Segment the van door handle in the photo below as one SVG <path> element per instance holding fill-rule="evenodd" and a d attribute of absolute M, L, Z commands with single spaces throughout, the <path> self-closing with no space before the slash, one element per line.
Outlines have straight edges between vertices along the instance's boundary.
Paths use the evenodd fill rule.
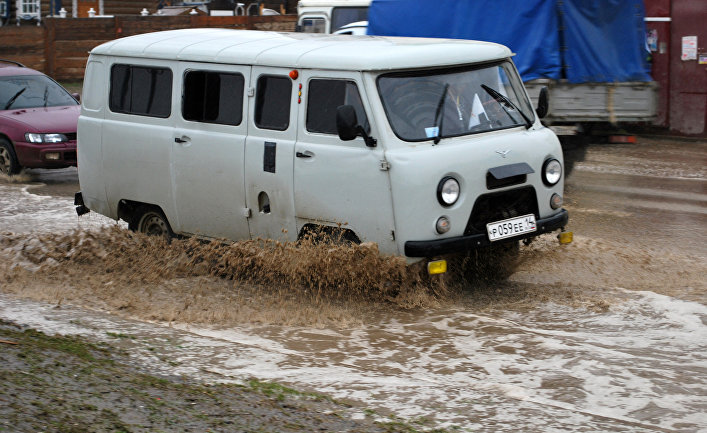
<path fill-rule="evenodd" d="M 175 138 L 174 139 L 175 143 L 181 143 L 179 144 L 186 143 L 190 140 L 189 139 L 188 137 L 181 138 L 177 137 Z"/>
<path fill-rule="evenodd" d="M 313 153 L 309 151 L 305 151 L 307 152 L 296 152 L 296 157 L 301 158 L 309 158 L 313 157 Z"/>

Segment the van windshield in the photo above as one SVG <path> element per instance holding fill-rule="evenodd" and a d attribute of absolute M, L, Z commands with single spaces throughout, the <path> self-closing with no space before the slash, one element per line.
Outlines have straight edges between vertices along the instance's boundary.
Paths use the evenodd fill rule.
<path fill-rule="evenodd" d="M 378 90 L 391 126 L 398 137 L 406 141 L 420 141 L 460 136 L 530 124 L 534 119 L 534 113 L 517 74 L 509 60 L 497 63 L 471 67 L 394 73 L 381 75 L 377 81 Z"/>

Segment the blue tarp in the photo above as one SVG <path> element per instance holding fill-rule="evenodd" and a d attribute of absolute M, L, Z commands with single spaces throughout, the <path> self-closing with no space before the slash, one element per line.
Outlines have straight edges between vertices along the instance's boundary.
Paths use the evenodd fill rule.
<path fill-rule="evenodd" d="M 651 81 L 649 66 L 647 62 L 646 35 L 644 19 L 645 15 L 643 0 L 596 0 L 592 1 L 572 0 L 564 0 L 560 2 L 561 19 L 564 23 L 563 30 L 564 44 L 567 48 L 564 52 L 564 60 L 567 78 L 571 83 L 600 82 Z"/>
<path fill-rule="evenodd" d="M 421 0 L 373 0 L 370 7 L 368 33 L 375 35 L 429 37 L 482 40 L 500 43 L 507 46 L 517 54 L 514 60 L 524 81 L 540 78 L 560 79 L 565 78 L 574 83 L 595 82 L 651 81 L 646 60 L 644 14 L 642 0 L 491 0 L 437 0 L 433 3 Z"/>

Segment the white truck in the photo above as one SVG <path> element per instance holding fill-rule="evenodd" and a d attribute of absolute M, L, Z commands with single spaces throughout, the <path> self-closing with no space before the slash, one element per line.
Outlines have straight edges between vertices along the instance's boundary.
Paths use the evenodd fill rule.
<path fill-rule="evenodd" d="M 537 102 L 541 89 L 546 88 L 551 102 L 544 123 L 560 134 L 573 134 L 631 122 L 650 122 L 656 118 L 658 103 L 658 85 L 647 76 L 628 78 L 619 69 L 639 61 L 645 43 L 642 39 L 643 7 L 641 0 L 586 2 L 582 0 L 559 0 L 555 2 L 543 0 L 518 0 L 499 3 L 493 0 L 462 2 L 455 0 L 439 0 L 434 4 L 421 0 L 300 0 L 298 7 L 298 31 L 311 32 L 488 40 L 506 44 L 528 64 L 527 68 L 518 65 L 532 101 Z M 587 66 L 595 69 L 587 74 L 584 70 Z M 556 63 L 549 67 L 547 59 Z"/>

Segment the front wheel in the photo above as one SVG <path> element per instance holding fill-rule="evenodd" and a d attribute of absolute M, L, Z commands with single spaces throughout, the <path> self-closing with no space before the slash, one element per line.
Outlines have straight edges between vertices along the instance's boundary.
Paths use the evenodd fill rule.
<path fill-rule="evenodd" d="M 0 172 L 6 175 L 11 175 L 19 173 L 22 167 L 20 165 L 17 160 L 15 152 L 13 147 L 7 140 L 0 138 Z"/>
<path fill-rule="evenodd" d="M 169 240 L 175 236 L 164 213 L 158 208 L 147 206 L 140 206 L 135 212 L 129 224 L 129 229 L 138 232 L 153 236 L 159 236 Z"/>

